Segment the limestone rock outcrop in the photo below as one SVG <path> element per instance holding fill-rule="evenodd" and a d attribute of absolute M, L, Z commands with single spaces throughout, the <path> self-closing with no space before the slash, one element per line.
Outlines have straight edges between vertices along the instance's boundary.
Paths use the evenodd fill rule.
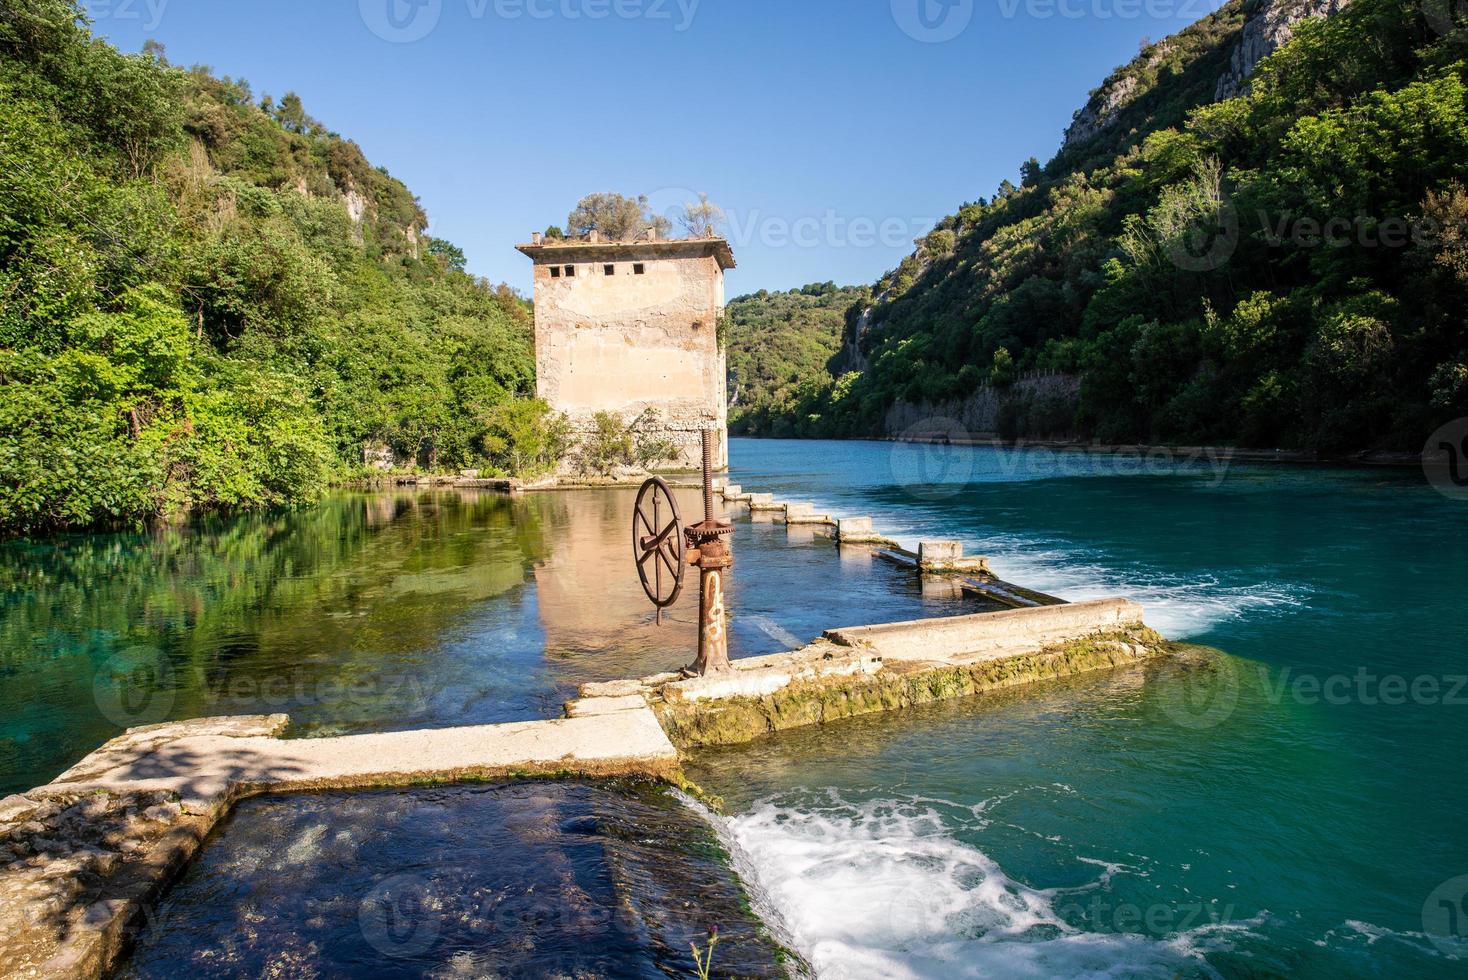
<path fill-rule="evenodd" d="M 1215 98 L 1220 101 L 1242 94 L 1250 77 L 1259 63 L 1288 41 L 1293 36 L 1296 25 L 1309 18 L 1334 15 L 1346 7 L 1350 0 L 1274 0 L 1261 4 L 1246 21 L 1231 58 L 1229 69 L 1219 80 Z"/>

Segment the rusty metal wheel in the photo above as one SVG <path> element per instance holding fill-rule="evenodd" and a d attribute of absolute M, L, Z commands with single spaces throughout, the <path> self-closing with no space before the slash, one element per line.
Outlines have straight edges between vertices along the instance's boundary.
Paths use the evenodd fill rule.
<path fill-rule="evenodd" d="M 684 531 L 678 506 L 670 488 L 664 480 L 655 477 L 645 483 L 638 495 L 633 522 L 633 552 L 642 584 L 647 595 L 659 610 L 671 607 L 681 595 L 686 569 L 684 546 Z"/>

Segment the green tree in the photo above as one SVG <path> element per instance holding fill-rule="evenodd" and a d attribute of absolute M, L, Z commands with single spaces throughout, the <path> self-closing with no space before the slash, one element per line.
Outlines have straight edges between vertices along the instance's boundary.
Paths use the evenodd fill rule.
<path fill-rule="evenodd" d="M 567 218 L 567 228 L 572 236 L 584 236 L 593 231 L 599 232 L 604 238 L 615 241 L 635 240 L 655 230 L 659 236 L 666 236 L 671 229 L 671 222 L 664 216 L 651 214 L 648 210 L 648 200 L 646 196 L 634 198 L 615 193 L 596 193 L 582 198 Z"/>

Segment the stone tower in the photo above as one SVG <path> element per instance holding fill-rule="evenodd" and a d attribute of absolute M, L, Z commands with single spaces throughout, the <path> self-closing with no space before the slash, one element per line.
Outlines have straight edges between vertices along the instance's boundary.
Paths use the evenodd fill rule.
<path fill-rule="evenodd" d="M 579 433 L 588 430 L 596 412 L 613 412 L 629 423 L 655 409 L 656 421 L 639 429 L 639 434 L 672 440 L 680 449 L 679 468 L 695 468 L 701 464 L 700 430 L 714 425 L 720 432 L 717 468 L 727 469 L 727 358 L 719 342 L 717 326 L 724 309 L 724 271 L 736 267 L 728 241 L 714 237 L 673 240 L 601 241 L 595 233 L 584 239 L 558 240 L 535 235 L 531 244 L 517 247 L 534 262 L 535 328 L 538 394 L 557 411 L 566 413 Z"/>

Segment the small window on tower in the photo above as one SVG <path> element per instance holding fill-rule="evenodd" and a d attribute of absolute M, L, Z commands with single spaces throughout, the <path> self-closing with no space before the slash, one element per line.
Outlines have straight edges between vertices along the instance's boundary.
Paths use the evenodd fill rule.
<path fill-rule="evenodd" d="M 605 275 L 610 276 L 615 275 L 615 265 L 609 264 L 604 266 L 604 271 Z"/>
<path fill-rule="evenodd" d="M 564 275 L 569 278 L 574 278 L 576 274 L 575 267 L 574 265 L 566 265 L 564 268 Z"/>
<path fill-rule="evenodd" d="M 635 275 L 645 275 L 646 268 L 644 264 L 638 263 L 639 264 L 634 264 L 633 269 Z"/>
<path fill-rule="evenodd" d="M 556 266 L 550 267 L 550 272 L 551 278 L 561 278 L 561 268 Z"/>

